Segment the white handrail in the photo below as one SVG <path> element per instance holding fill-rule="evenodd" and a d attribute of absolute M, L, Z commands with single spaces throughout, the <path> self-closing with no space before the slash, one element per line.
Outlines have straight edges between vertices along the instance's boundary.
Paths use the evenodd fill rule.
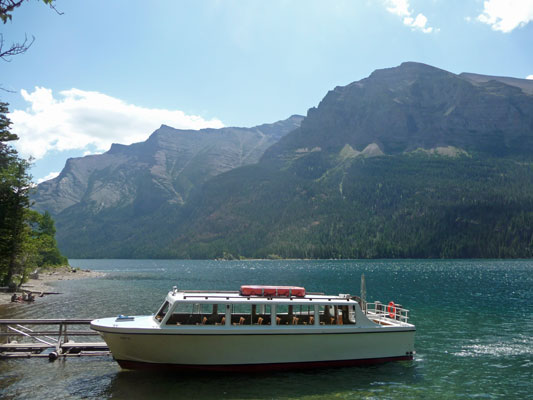
<path fill-rule="evenodd" d="M 48 345 L 50 346 L 54 346 L 54 344 L 38 338 L 25 332 L 21 331 L 10 326 L 8 326 L 8 329 L 10 329 L 24 336 L 30 337 L 38 341 Z"/>
<path fill-rule="evenodd" d="M 23 329 L 32 333 L 35 332 L 32 329 L 25 327 L 19 324 L 17 324 L 17 327 L 21 329 Z M 48 336 L 45 335 L 44 337 L 50 340 L 57 342 L 58 340 L 58 339 Z M 33 335 L 32 337 L 34 337 Z"/>
<path fill-rule="evenodd" d="M 395 304 L 394 310 L 395 308 L 394 316 L 390 317 L 391 312 L 386 308 L 389 306 L 378 301 L 374 301 L 376 302 L 366 304 L 366 314 L 380 320 L 395 320 L 406 323 L 408 322 L 409 316 L 408 317 L 409 310 L 405 309 L 400 305 Z"/>

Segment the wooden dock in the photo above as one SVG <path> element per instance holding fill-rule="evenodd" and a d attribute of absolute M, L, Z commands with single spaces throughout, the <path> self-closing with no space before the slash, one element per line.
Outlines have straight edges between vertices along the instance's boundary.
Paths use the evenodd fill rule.
<path fill-rule="evenodd" d="M 102 356 L 109 356 L 110 352 L 105 342 L 91 340 L 99 336 L 97 332 L 88 329 L 91 319 L 0 319 L 0 359 L 13 358 L 48 358 L 52 361 L 61 357 Z M 75 336 L 76 341 L 72 340 Z"/>

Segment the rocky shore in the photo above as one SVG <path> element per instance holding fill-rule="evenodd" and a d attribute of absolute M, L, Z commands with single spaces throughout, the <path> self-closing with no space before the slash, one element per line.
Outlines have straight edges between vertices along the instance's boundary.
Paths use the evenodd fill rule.
<path fill-rule="evenodd" d="M 35 301 L 39 302 L 39 296 L 42 292 L 44 294 L 55 291 L 53 287 L 50 284 L 57 281 L 66 280 L 71 280 L 93 278 L 105 276 L 105 274 L 101 272 L 78 269 L 74 269 L 68 266 L 51 268 L 41 271 L 33 275 L 26 283 L 22 285 L 16 295 L 22 295 L 23 291 L 27 293 L 31 291 L 36 297 Z M 11 297 L 13 293 L 0 292 L 0 306 L 11 303 Z"/>

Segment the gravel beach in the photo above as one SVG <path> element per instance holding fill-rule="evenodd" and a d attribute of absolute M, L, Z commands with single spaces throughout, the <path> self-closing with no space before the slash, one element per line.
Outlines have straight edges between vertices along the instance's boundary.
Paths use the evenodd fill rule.
<path fill-rule="evenodd" d="M 38 302 L 40 293 L 53 292 L 54 288 L 49 284 L 57 281 L 66 280 L 72 280 L 101 277 L 106 275 L 101 272 L 87 270 L 75 269 L 65 266 L 66 267 L 51 268 L 38 273 L 38 278 L 29 279 L 26 283 L 22 285 L 17 295 L 23 294 L 20 290 L 27 291 L 31 291 L 36 297 L 35 301 Z M 12 293 L 0 292 L 0 306 L 11 303 L 11 299 Z"/>

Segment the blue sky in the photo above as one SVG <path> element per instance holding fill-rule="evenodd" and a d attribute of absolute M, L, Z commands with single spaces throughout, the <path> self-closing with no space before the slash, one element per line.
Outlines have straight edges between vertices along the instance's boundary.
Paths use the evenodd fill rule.
<path fill-rule="evenodd" d="M 36 40 L 27 53 L 0 64 L 0 84 L 15 93 L 0 92 L 0 99 L 10 103 L 13 130 L 21 137 L 16 146 L 22 155 L 35 157 L 33 174 L 35 182 L 61 170 L 67 158 L 106 151 L 113 142 L 128 144 L 144 140 L 161 124 L 182 128 L 250 126 L 282 119 L 296 113 L 305 115 L 308 108 L 315 106 L 330 89 L 367 77 L 374 69 L 396 66 L 405 61 L 419 61 L 456 73 L 469 72 L 525 78 L 533 75 L 533 0 L 271 0 L 267 1 L 241 0 L 162 1 L 110 0 L 75 1 L 57 0 L 56 6 L 64 15 L 59 15 L 38 1 L 30 1 L 14 12 L 13 21 L 0 27 L 6 44 L 34 35 Z"/>

